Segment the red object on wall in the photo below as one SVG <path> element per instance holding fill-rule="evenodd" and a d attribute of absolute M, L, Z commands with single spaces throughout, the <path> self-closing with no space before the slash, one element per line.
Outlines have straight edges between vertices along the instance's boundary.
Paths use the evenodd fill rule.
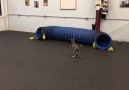
<path fill-rule="evenodd" d="M 96 18 L 95 29 L 96 31 L 100 31 L 100 20 L 101 22 L 100 18 L 101 20 L 100 16 L 101 12 L 100 14 L 100 6 L 96 6 Z"/>

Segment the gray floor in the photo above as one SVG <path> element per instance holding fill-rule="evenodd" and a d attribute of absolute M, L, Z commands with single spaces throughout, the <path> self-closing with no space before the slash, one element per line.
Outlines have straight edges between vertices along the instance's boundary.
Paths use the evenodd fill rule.
<path fill-rule="evenodd" d="M 83 57 L 81 59 L 77 58 L 73 59 L 72 56 L 71 43 L 67 42 L 50 40 L 43 41 L 31 40 L 27 39 L 35 34 L 31 33 L 27 33 L 10 31 L 6 31 L 4 32 L 0 32 L 0 90 L 129 90 L 129 57 L 128 53 L 129 49 L 129 43 L 122 43 L 121 45 L 116 42 L 113 42 L 113 44 L 114 52 L 110 52 L 98 50 L 99 49 L 94 49 L 90 46 L 84 45 L 81 49 L 81 53 Z"/>

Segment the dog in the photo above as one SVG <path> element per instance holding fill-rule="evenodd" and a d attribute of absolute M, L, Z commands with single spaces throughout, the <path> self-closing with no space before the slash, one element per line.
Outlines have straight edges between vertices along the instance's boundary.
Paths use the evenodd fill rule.
<path fill-rule="evenodd" d="M 75 38 L 71 39 L 73 54 L 72 58 L 73 56 L 73 58 L 77 56 L 79 56 L 81 58 L 80 50 L 79 46 L 75 43 Z M 82 45 L 81 46 L 82 48 Z"/>

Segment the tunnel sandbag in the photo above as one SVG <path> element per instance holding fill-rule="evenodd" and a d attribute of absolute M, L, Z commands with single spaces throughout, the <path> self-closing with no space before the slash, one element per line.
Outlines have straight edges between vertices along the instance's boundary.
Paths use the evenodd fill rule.
<path fill-rule="evenodd" d="M 54 26 L 49 26 L 45 27 L 42 27 L 38 28 L 35 35 L 37 35 L 34 37 L 38 37 L 35 39 L 40 40 L 43 34 L 47 35 L 46 36 L 46 39 L 52 39 L 57 40 L 66 41 L 70 42 L 70 38 L 71 39 L 75 38 L 75 42 L 79 43 L 84 44 L 92 45 L 95 41 L 96 47 L 97 48 L 103 50 L 108 49 L 111 45 L 112 40 L 111 39 L 109 35 L 105 33 L 101 32 L 97 32 L 94 30 L 85 29 L 79 28 L 70 27 Z"/>

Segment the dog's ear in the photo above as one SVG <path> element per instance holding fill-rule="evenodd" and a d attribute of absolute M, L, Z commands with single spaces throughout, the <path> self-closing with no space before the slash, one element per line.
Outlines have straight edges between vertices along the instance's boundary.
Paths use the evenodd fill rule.
<path fill-rule="evenodd" d="M 71 42 L 75 41 L 75 38 L 71 39 L 70 38 Z"/>

